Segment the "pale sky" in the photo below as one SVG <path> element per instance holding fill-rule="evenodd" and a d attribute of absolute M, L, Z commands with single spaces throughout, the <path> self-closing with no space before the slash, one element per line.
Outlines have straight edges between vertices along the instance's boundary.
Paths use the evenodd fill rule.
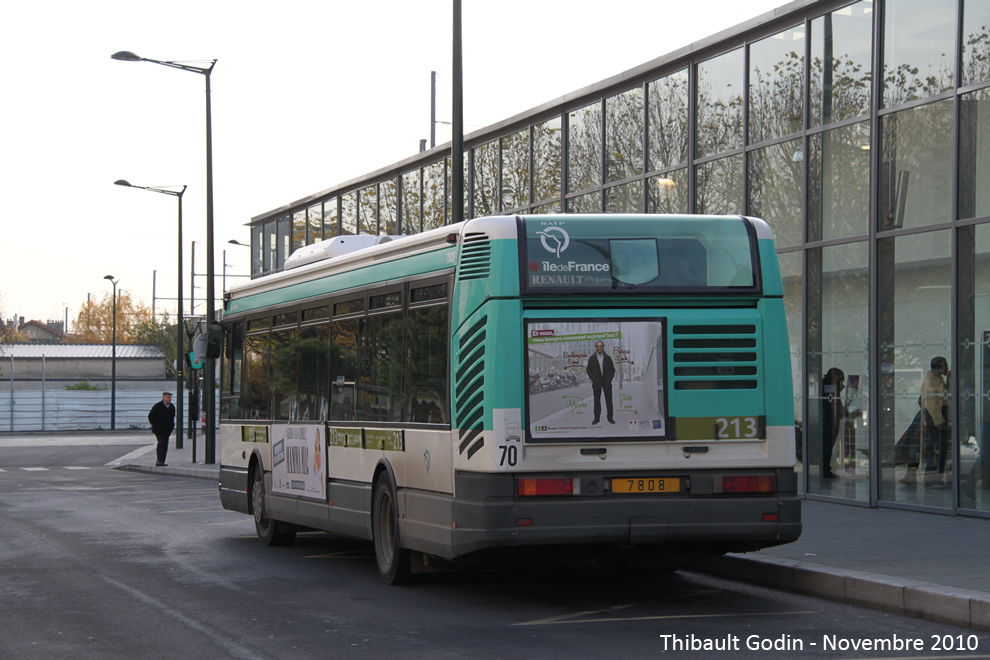
<path fill-rule="evenodd" d="M 127 49 L 147 58 L 203 64 L 217 58 L 211 79 L 212 93 L 216 295 L 220 300 L 225 249 L 229 285 L 249 270 L 248 249 L 227 244 L 230 238 L 248 244 L 250 218 L 416 154 L 420 139 L 429 139 L 431 71 L 438 71 L 437 120 L 451 120 L 451 0 L 287 0 L 277 3 L 254 0 L 173 0 L 162 2 L 56 0 L 48 2 L 5 2 L 0 10 L 3 107 L 0 136 L 2 239 L 0 243 L 0 315 L 45 321 L 76 318 L 89 293 L 99 299 L 111 290 L 108 273 L 138 300 L 151 305 L 155 282 L 156 310 L 175 311 L 177 255 L 177 203 L 174 197 L 112 185 L 119 178 L 141 186 L 189 186 L 183 198 L 186 315 L 188 311 L 191 241 L 196 240 L 196 274 L 205 274 L 205 76 L 149 63 L 111 61 L 112 53 Z M 701 0 L 682 4 L 652 0 L 463 0 L 464 123 L 467 134 L 622 72 L 777 8 L 785 0 Z M 450 140 L 449 126 L 437 126 L 437 145 Z M 195 299 L 205 299 L 205 278 L 197 277 Z"/>

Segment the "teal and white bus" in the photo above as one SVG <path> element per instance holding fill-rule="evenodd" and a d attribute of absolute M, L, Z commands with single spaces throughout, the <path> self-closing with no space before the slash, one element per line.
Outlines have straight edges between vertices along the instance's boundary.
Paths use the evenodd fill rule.
<path fill-rule="evenodd" d="M 290 544 L 298 531 L 318 531 L 372 541 L 381 578 L 387 583 L 505 554 L 579 555 L 614 563 L 673 562 L 692 554 L 750 551 L 796 540 L 801 533 L 791 375 L 782 286 L 771 230 L 764 221 L 747 217 L 567 214 L 478 218 L 408 237 L 343 236 L 302 248 L 288 258 L 284 272 L 238 284 L 225 297 L 219 448 L 221 502 L 229 509 L 253 515 L 262 543 Z"/>

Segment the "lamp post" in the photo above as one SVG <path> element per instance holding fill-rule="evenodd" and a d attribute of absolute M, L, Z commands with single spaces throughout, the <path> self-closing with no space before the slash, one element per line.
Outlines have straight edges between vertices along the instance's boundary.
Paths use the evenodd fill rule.
<path fill-rule="evenodd" d="M 117 285 L 119 280 L 114 279 L 113 275 L 106 275 L 104 279 L 110 281 L 113 286 L 112 317 L 112 385 L 111 408 L 111 430 L 115 430 L 115 410 L 116 388 L 116 315 Z"/>
<path fill-rule="evenodd" d="M 114 182 L 116 185 L 140 189 L 176 197 L 178 201 L 178 265 L 177 269 L 178 277 L 178 305 L 176 357 L 176 422 L 177 426 L 176 441 L 176 449 L 183 449 L 183 430 L 182 401 L 184 389 L 183 326 L 183 311 L 182 234 L 182 197 L 188 186 L 183 185 L 179 191 L 170 190 L 163 188 L 138 186 L 121 179 Z"/>
<path fill-rule="evenodd" d="M 226 250 L 223 253 L 223 291 L 226 292 L 226 270 L 228 265 L 226 261 Z M 250 246 L 239 242 L 233 239 L 228 240 L 228 244 L 251 248 Z M 233 275 L 230 277 L 250 277 L 250 275 Z"/>
<path fill-rule="evenodd" d="M 110 57 L 115 60 L 137 62 L 148 62 L 199 74 L 205 76 L 206 92 L 206 206 L 207 280 L 207 309 L 206 313 L 207 329 L 214 321 L 215 296 L 214 292 L 213 233 L 213 186 L 212 163 L 211 84 L 211 74 L 217 60 L 209 60 L 209 66 L 198 66 L 178 61 L 162 61 L 141 57 L 130 51 L 119 51 Z M 215 464 L 215 359 L 208 359 L 205 363 L 205 384 L 206 396 L 204 397 L 206 418 L 205 464 Z"/>

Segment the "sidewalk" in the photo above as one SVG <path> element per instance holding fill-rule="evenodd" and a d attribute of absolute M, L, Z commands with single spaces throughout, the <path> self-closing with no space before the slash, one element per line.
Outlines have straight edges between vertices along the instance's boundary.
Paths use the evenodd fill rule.
<path fill-rule="evenodd" d="M 734 579 L 982 630 L 990 630 L 990 562 L 986 561 L 990 544 L 990 520 L 887 509 L 876 509 L 816 501 L 803 501 L 803 534 L 797 542 L 757 552 L 696 561 L 690 569 Z M 165 467 L 155 467 L 154 441 L 120 460 L 119 469 L 218 480 L 218 466 L 203 464 L 204 439 L 197 439 L 197 464 L 192 461 L 191 439 L 185 438 L 183 449 L 175 449 L 173 436 Z"/>

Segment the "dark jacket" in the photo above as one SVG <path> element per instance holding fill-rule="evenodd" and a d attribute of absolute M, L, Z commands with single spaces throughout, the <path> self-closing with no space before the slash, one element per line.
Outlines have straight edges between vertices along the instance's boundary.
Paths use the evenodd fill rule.
<path fill-rule="evenodd" d="M 165 405 L 164 401 L 158 401 L 152 408 L 148 415 L 148 419 L 154 433 L 171 433 L 174 428 L 174 422 L 176 413 L 174 404 Z"/>
<path fill-rule="evenodd" d="M 588 362 L 586 372 L 593 384 L 597 386 L 611 383 L 615 373 L 615 368 L 612 359 L 606 354 L 604 354 L 603 364 L 604 374 L 600 370 L 597 352 L 591 355 Z"/>

